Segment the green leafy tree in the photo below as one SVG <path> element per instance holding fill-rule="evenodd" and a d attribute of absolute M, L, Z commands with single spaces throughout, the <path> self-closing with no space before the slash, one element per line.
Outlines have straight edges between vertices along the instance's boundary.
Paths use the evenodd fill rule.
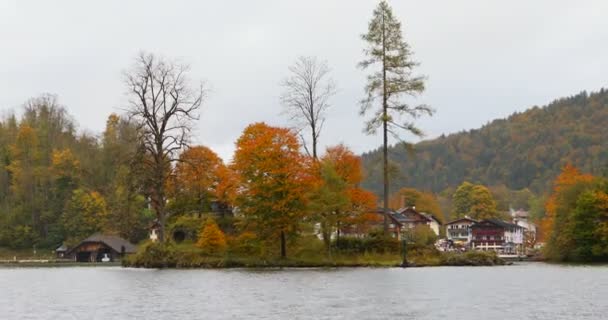
<path fill-rule="evenodd" d="M 474 219 L 505 218 L 497 210 L 497 205 L 490 190 L 486 187 L 482 185 L 475 185 L 468 182 L 464 182 L 458 187 L 453 196 L 454 212 L 455 217 L 461 217 L 468 216 Z"/>
<path fill-rule="evenodd" d="M 566 252 L 570 260 L 579 261 L 608 261 L 608 228 L 605 227 L 608 225 L 608 193 L 598 188 L 591 190 L 585 191 L 578 196 L 575 208 L 572 212 L 572 216 L 571 223 L 566 225 L 563 231 L 568 235 L 572 235 L 572 240 L 575 245 L 572 252 Z"/>
<path fill-rule="evenodd" d="M 405 96 L 416 96 L 424 91 L 424 77 L 412 75 L 413 70 L 418 64 L 412 60 L 412 53 L 408 44 L 402 37 L 401 24 L 393 14 L 392 10 L 386 1 L 381 1 L 373 12 L 373 17 L 369 24 L 367 33 L 362 35 L 362 39 L 366 42 L 368 46 L 365 51 L 367 58 L 358 65 L 363 69 L 376 68 L 369 76 L 365 90 L 367 95 L 361 102 L 361 115 L 370 112 L 377 103 L 379 107 L 372 111 L 372 117 L 366 123 L 365 131 L 370 134 L 374 134 L 378 128 L 382 128 L 383 140 L 383 201 L 384 211 L 388 213 L 389 203 L 389 173 L 388 134 L 392 134 L 396 138 L 400 139 L 399 131 L 403 131 L 420 137 L 423 132 L 414 124 L 413 120 L 425 114 L 431 115 L 433 111 L 430 107 L 423 105 L 413 106 L 403 101 Z M 385 217 L 384 226 L 385 234 L 388 229 L 388 221 Z"/>
<path fill-rule="evenodd" d="M 545 196 L 534 196 L 530 198 L 528 208 L 529 206 L 530 219 L 535 222 L 537 223 L 541 221 L 545 216 L 545 203 L 547 200 Z"/>
<path fill-rule="evenodd" d="M 46 237 L 43 245 L 54 247 L 60 245 L 66 236 L 60 222 L 60 218 L 67 202 L 72 196 L 74 190 L 81 184 L 80 163 L 71 150 L 66 148 L 61 150 L 53 150 L 51 157 L 51 166 L 50 170 L 52 186 L 50 191 L 51 197 L 48 199 L 47 210 L 43 211 L 42 218 L 42 222 L 46 227 Z"/>
<path fill-rule="evenodd" d="M 98 192 L 88 192 L 82 189 L 78 189 L 73 192 L 71 199 L 68 202 L 61 218 L 62 225 L 69 238 L 68 242 L 73 243 L 83 239 L 96 232 L 99 232 L 107 228 L 108 218 L 106 203 L 103 197 Z"/>
<path fill-rule="evenodd" d="M 472 193 L 475 186 L 469 182 L 465 181 L 458 187 L 453 195 L 453 201 L 454 213 L 455 217 L 463 217 L 469 214 L 472 206 Z"/>
<path fill-rule="evenodd" d="M 10 145 L 10 151 L 11 161 L 7 169 L 11 176 L 11 191 L 15 207 L 14 223 L 17 225 L 27 226 L 35 233 L 42 233 L 41 216 L 42 209 L 41 200 L 45 199 L 41 182 L 45 181 L 45 171 L 42 165 L 39 140 L 35 129 L 27 125 L 23 124 L 19 126 L 19 130 L 14 143 Z"/>
<path fill-rule="evenodd" d="M 471 206 L 469 214 L 472 218 L 480 220 L 500 217 L 497 210 L 495 201 L 489 189 L 484 186 L 480 185 L 476 185 L 473 189 L 471 195 Z"/>
<path fill-rule="evenodd" d="M 124 238 L 136 243 L 146 238 L 148 232 L 148 228 L 154 218 L 154 214 L 146 208 L 146 202 L 144 197 L 140 192 L 140 187 L 138 179 L 136 176 L 137 172 L 132 171 L 129 166 L 123 165 L 118 167 L 118 169 L 114 176 L 114 180 L 111 185 L 113 189 L 107 194 L 108 218 L 108 228 Z"/>
<path fill-rule="evenodd" d="M 331 256 L 331 237 L 338 224 L 340 213 L 344 213 L 352 207 L 348 192 L 348 184 L 338 173 L 332 162 L 325 160 L 320 165 L 320 178 L 319 184 L 314 190 L 311 195 L 311 202 L 309 206 L 311 212 L 312 218 L 320 224 L 321 232 L 327 253 Z"/>

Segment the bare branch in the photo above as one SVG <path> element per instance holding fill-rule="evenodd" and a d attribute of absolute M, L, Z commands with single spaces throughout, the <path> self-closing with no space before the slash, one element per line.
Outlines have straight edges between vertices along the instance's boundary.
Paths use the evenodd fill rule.
<path fill-rule="evenodd" d="M 188 144 L 193 121 L 199 119 L 198 112 L 205 97 L 205 89 L 202 84 L 198 87 L 192 87 L 188 78 L 189 66 L 172 62 L 152 54 L 140 53 L 136 59 L 132 69 L 124 74 L 125 82 L 128 89 L 129 105 L 127 112 L 129 119 L 136 121 L 138 125 L 141 144 L 146 152 L 145 163 L 148 167 L 149 173 L 147 179 L 150 186 L 151 200 L 161 225 L 161 239 L 163 239 L 164 225 L 166 214 L 164 208 L 166 200 L 165 195 L 165 184 L 170 174 L 171 165 L 179 151 L 184 149 Z"/>
<path fill-rule="evenodd" d="M 334 81 L 329 77 L 330 70 L 325 61 L 320 61 L 315 57 L 299 57 L 293 65 L 289 67 L 290 75 L 282 81 L 281 85 L 283 86 L 284 90 L 281 96 L 281 101 L 284 107 L 284 113 L 301 128 L 306 127 L 310 129 L 312 138 L 312 154 L 313 158 L 317 159 L 317 140 L 320 135 L 325 118 L 325 112 L 330 106 L 329 100 L 336 92 L 336 87 Z"/>

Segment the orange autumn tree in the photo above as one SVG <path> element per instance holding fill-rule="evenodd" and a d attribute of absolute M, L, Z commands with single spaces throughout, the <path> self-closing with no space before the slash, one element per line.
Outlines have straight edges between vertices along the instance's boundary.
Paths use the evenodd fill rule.
<path fill-rule="evenodd" d="M 179 160 L 175 167 L 173 178 L 169 183 L 168 189 L 173 201 L 170 206 L 172 210 L 180 213 L 195 212 L 199 213 L 210 210 L 211 201 L 227 202 L 231 200 L 230 193 L 233 190 L 229 186 L 233 184 L 233 177 L 217 154 L 207 147 L 203 146 L 195 146 L 189 148 L 180 155 Z"/>
<path fill-rule="evenodd" d="M 378 215 L 366 215 L 370 210 L 376 207 L 377 199 L 374 194 L 360 187 L 363 177 L 363 173 L 361 159 L 345 146 L 341 144 L 336 146 L 327 148 L 326 152 L 321 159 L 321 178 L 316 190 L 316 198 L 324 199 L 326 203 L 320 207 L 312 208 L 315 213 L 320 216 L 320 223 L 322 227 L 322 232 L 326 245 L 329 251 L 329 239 L 334 230 L 339 238 L 340 229 L 354 225 L 363 225 L 370 220 L 376 219 Z"/>
<path fill-rule="evenodd" d="M 209 217 L 206 221 L 200 233 L 197 241 L 196 246 L 200 248 L 207 254 L 215 254 L 222 253 L 226 250 L 227 244 L 225 235 L 218 226 L 213 218 Z"/>
<path fill-rule="evenodd" d="M 583 174 L 576 168 L 570 164 L 567 164 L 554 182 L 553 191 L 545 205 L 546 215 L 541 221 L 540 226 L 540 240 L 547 244 L 545 253 L 550 257 L 559 258 L 560 252 L 565 251 L 566 247 L 571 245 L 562 234 L 563 228 L 571 223 L 572 210 L 575 206 L 579 195 L 592 184 L 595 179 L 592 175 L 587 174 Z"/>
<path fill-rule="evenodd" d="M 299 233 L 299 225 L 305 215 L 307 202 L 306 194 L 312 181 L 310 173 L 311 168 L 309 159 L 301 154 L 297 136 L 290 129 L 270 126 L 264 123 L 256 123 L 248 126 L 237 141 L 232 167 L 240 179 L 239 191 L 236 198 L 236 203 L 245 218 L 245 227 L 253 231 L 262 239 L 269 243 L 279 240 L 280 244 L 280 254 L 284 259 L 287 254 L 287 238 L 295 238 Z"/>
<path fill-rule="evenodd" d="M 239 181 L 237 176 L 235 172 L 229 167 L 224 165 L 219 167 L 216 173 L 218 178 L 218 183 L 215 188 L 215 197 L 220 203 L 225 204 L 231 205 L 235 203 L 236 199 L 236 195 Z"/>

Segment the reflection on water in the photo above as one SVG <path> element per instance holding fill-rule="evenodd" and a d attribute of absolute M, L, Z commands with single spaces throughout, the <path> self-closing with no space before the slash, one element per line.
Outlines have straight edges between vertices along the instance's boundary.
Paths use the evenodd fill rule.
<path fill-rule="evenodd" d="M 551 319 L 608 319 L 608 266 L 565 266 L 530 263 L 503 267 L 448 267 L 408 269 L 369 269 L 205 270 L 146 270 L 140 269 L 72 267 L 44 268 L 0 268 L 0 319 L 310 319 Z"/>

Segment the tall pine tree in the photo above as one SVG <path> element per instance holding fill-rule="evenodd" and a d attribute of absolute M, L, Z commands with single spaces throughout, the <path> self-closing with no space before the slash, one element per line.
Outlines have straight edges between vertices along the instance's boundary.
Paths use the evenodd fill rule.
<path fill-rule="evenodd" d="M 399 133 L 403 131 L 418 136 L 422 136 L 422 131 L 414 124 L 413 120 L 425 114 L 432 115 L 433 111 L 428 105 L 410 105 L 403 100 L 404 96 L 416 96 L 424 91 L 424 77 L 412 75 L 413 70 L 418 64 L 412 60 L 412 53 L 409 46 L 403 39 L 401 29 L 401 24 L 394 16 L 391 8 L 386 1 L 381 1 L 373 13 L 373 17 L 369 24 L 368 32 L 362 35 L 362 39 L 368 43 L 365 52 L 367 58 L 358 65 L 363 69 L 375 67 L 374 71 L 368 77 L 365 89 L 367 95 L 361 102 L 361 115 L 368 113 L 379 102 L 380 108 L 373 110 L 373 116 L 367 121 L 365 131 L 370 134 L 375 134 L 378 128 L 382 128 L 383 138 L 383 205 L 385 214 L 388 214 L 389 190 L 388 145 L 388 133 L 401 141 Z M 385 233 L 388 228 L 388 221 L 385 216 L 384 225 Z"/>

